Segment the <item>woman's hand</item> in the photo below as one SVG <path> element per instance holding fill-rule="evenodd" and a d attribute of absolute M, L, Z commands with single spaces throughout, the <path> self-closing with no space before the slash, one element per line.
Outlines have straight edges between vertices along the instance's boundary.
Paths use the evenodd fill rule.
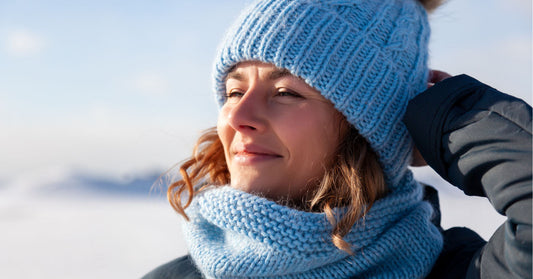
<path fill-rule="evenodd" d="M 410 165 L 414 167 L 421 167 L 429 165 L 427 163 L 420 153 L 420 152 L 416 146 L 413 149 L 412 155 L 412 159 Z"/>
<path fill-rule="evenodd" d="M 428 80 L 428 88 L 432 86 L 436 83 L 444 80 L 453 76 L 445 72 L 437 70 L 430 70 Z"/>

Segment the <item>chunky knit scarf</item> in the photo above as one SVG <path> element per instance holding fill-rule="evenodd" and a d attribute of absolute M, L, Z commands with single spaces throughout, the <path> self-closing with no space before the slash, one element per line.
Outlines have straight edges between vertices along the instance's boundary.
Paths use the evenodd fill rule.
<path fill-rule="evenodd" d="M 186 212 L 190 218 L 190 222 L 184 222 L 184 228 L 189 247 L 189 251 L 196 265 L 207 278 L 407 278 L 421 278 L 428 274 L 442 247 L 442 239 L 439 232 L 429 221 L 432 210 L 428 204 L 421 201 L 421 189 L 409 175 L 403 182 L 415 187 L 399 187 L 410 191 L 394 192 L 374 204 L 363 220 L 356 224 L 344 239 L 353 246 L 354 255 L 350 255 L 334 246 L 331 240 L 331 227 L 323 213 L 304 212 L 283 206 L 269 200 L 225 186 L 207 190 L 197 196 Z"/>

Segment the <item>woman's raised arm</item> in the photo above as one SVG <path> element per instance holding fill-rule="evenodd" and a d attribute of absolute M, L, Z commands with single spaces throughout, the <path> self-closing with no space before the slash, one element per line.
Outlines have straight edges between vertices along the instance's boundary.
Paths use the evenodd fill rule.
<path fill-rule="evenodd" d="M 460 75 L 437 83 L 410 101 L 404 120 L 420 152 L 428 164 L 450 183 L 463 190 L 466 195 L 486 196 L 496 210 L 507 217 L 507 221 L 498 229 L 486 245 L 479 250 L 470 263 L 467 274 L 476 277 L 513 278 L 531 278 L 532 262 L 532 129 L 531 125 L 532 111 L 530 106 L 521 100 L 502 93 L 466 75 Z"/>

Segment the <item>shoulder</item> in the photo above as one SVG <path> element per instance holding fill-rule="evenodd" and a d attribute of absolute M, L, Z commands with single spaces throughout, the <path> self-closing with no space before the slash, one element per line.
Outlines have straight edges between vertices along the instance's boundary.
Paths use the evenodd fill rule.
<path fill-rule="evenodd" d="M 467 228 L 461 227 L 456 227 L 443 231 L 444 247 L 431 272 L 427 278 L 476 278 L 479 271 L 476 262 L 479 257 L 482 250 L 486 243 L 477 233 Z"/>
<path fill-rule="evenodd" d="M 424 200 L 430 203 L 434 211 L 430 221 L 441 231 L 444 244 L 443 249 L 427 278 L 437 278 L 441 279 L 446 278 L 471 278 L 471 275 L 478 272 L 475 261 L 479 258 L 479 254 L 486 243 L 477 233 L 467 228 L 461 227 L 456 227 L 445 230 L 440 226 L 441 216 L 438 193 L 432 186 L 424 185 Z"/>
<path fill-rule="evenodd" d="M 171 279 L 178 278 L 191 279 L 202 278 L 200 274 L 189 255 L 187 255 L 176 259 L 162 265 L 149 272 L 149 273 L 142 277 L 142 279 Z"/>

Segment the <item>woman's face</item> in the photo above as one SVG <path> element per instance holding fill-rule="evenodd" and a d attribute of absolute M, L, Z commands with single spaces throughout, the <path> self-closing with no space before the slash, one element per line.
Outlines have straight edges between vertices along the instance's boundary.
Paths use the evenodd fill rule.
<path fill-rule="evenodd" d="M 275 200 L 284 199 L 294 200 L 304 196 L 309 188 L 317 185 L 317 181 L 322 178 L 326 166 L 332 159 L 340 139 L 342 118 L 340 113 L 316 90 L 308 85 L 301 79 L 272 65 L 259 62 L 246 62 L 240 64 L 227 76 L 226 89 L 227 100 L 220 112 L 217 127 L 220 138 L 224 148 L 225 156 L 231 178 L 231 186 L 244 191 L 261 195 Z"/>

